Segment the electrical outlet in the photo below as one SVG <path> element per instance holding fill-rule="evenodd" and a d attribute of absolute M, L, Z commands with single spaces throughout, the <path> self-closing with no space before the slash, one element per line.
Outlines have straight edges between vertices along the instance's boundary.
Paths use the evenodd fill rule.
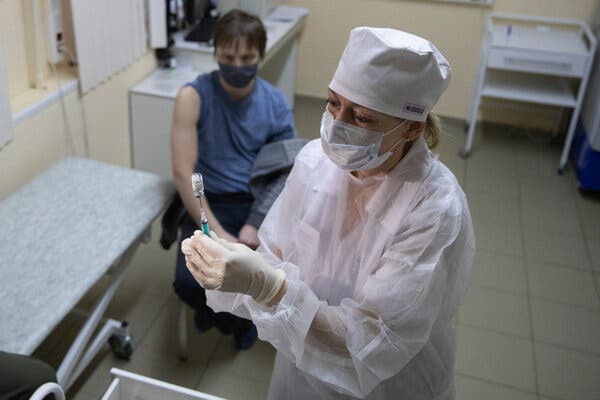
<path fill-rule="evenodd" d="M 59 50 L 59 48 L 64 42 L 63 32 L 61 0 L 45 0 L 46 19 L 48 32 L 47 33 L 47 46 L 46 46 L 48 62 L 52 64 L 55 64 L 63 60 L 64 56 Z"/>

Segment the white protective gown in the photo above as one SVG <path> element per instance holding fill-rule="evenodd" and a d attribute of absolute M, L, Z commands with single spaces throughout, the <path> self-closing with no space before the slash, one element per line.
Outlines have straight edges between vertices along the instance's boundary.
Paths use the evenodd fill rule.
<path fill-rule="evenodd" d="M 454 399 L 453 377 L 455 346 L 454 317 L 465 292 L 474 253 L 472 223 L 465 196 L 452 173 L 428 149 L 421 137 L 387 176 L 358 179 L 334 165 L 323 153 L 319 139 L 308 143 L 298 156 L 284 189 L 272 207 L 259 231 L 262 252 L 267 259 L 287 273 L 287 292 L 277 306 L 271 308 L 257 304 L 247 295 L 207 291 L 208 304 L 216 311 L 226 311 L 254 320 L 260 339 L 270 342 L 278 350 L 269 391 L 269 399 L 342 399 L 354 397 L 372 399 Z"/>

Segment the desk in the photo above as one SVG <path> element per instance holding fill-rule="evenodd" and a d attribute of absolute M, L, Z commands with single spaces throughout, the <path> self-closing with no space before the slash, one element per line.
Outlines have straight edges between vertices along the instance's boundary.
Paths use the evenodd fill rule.
<path fill-rule="evenodd" d="M 66 391 L 110 336 L 125 328 L 119 321 L 107 320 L 92 343 L 88 343 L 123 276 L 124 271 L 138 244 L 147 236 L 150 226 L 172 198 L 174 190 L 169 182 L 155 175 L 79 158 L 66 158 L 0 203 L 0 286 L 0 350 L 29 355 L 73 308 L 89 289 L 110 270 L 110 285 L 73 343 L 57 373 L 59 383 Z"/>
<path fill-rule="evenodd" d="M 171 180 L 170 132 L 174 99 L 179 90 L 184 84 L 193 80 L 198 74 L 212 71 L 219 68 L 213 56 L 214 51 L 213 47 L 183 40 L 185 31 L 175 35 L 174 51 L 178 67 L 174 70 L 158 69 L 130 90 L 131 149 L 134 168 L 152 172 Z M 307 9 L 287 6 L 278 6 L 263 21 L 267 30 L 267 41 L 264 59 L 259 66 L 259 76 L 276 86 L 284 93 L 291 107 L 293 106 L 295 87 L 295 71 L 298 37 L 305 23 Z"/>

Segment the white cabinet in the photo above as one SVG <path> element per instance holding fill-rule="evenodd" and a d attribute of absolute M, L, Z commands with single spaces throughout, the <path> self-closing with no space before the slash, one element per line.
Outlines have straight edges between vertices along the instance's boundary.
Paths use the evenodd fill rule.
<path fill-rule="evenodd" d="M 140 83 L 130 90 L 131 149 L 132 153 L 133 167 L 157 174 L 168 179 L 172 179 L 170 148 L 170 136 L 174 99 L 179 89 L 188 82 L 193 81 L 198 74 L 198 71 L 179 69 L 173 70 L 161 69 L 154 72 Z"/>
<path fill-rule="evenodd" d="M 564 107 L 572 110 L 571 117 L 563 150 L 559 164 L 559 173 L 564 170 L 580 111 L 597 41 L 584 21 L 535 17 L 511 14 L 492 13 L 488 19 L 483 40 L 481 58 L 474 96 L 468 121 L 467 138 L 462 154 L 467 157 L 471 151 L 478 111 L 482 98 L 492 98 Z"/>
<path fill-rule="evenodd" d="M 139 169 L 141 166 L 146 171 L 155 173 L 171 180 L 170 132 L 173 109 L 173 99 L 149 96 L 137 93 L 131 93 L 130 102 L 132 131 L 136 134 L 132 134 L 132 158 L 134 167 Z"/>

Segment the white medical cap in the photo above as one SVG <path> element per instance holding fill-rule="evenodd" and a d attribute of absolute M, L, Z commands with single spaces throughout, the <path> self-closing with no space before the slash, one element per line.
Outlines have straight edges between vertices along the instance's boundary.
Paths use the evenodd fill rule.
<path fill-rule="evenodd" d="M 332 90 L 355 103 L 382 113 L 409 120 L 426 121 L 427 116 L 449 84 L 451 67 L 448 61 L 432 43 L 425 39 L 399 30 L 381 28 L 359 27 L 352 30 L 348 41 L 329 87 Z"/>

